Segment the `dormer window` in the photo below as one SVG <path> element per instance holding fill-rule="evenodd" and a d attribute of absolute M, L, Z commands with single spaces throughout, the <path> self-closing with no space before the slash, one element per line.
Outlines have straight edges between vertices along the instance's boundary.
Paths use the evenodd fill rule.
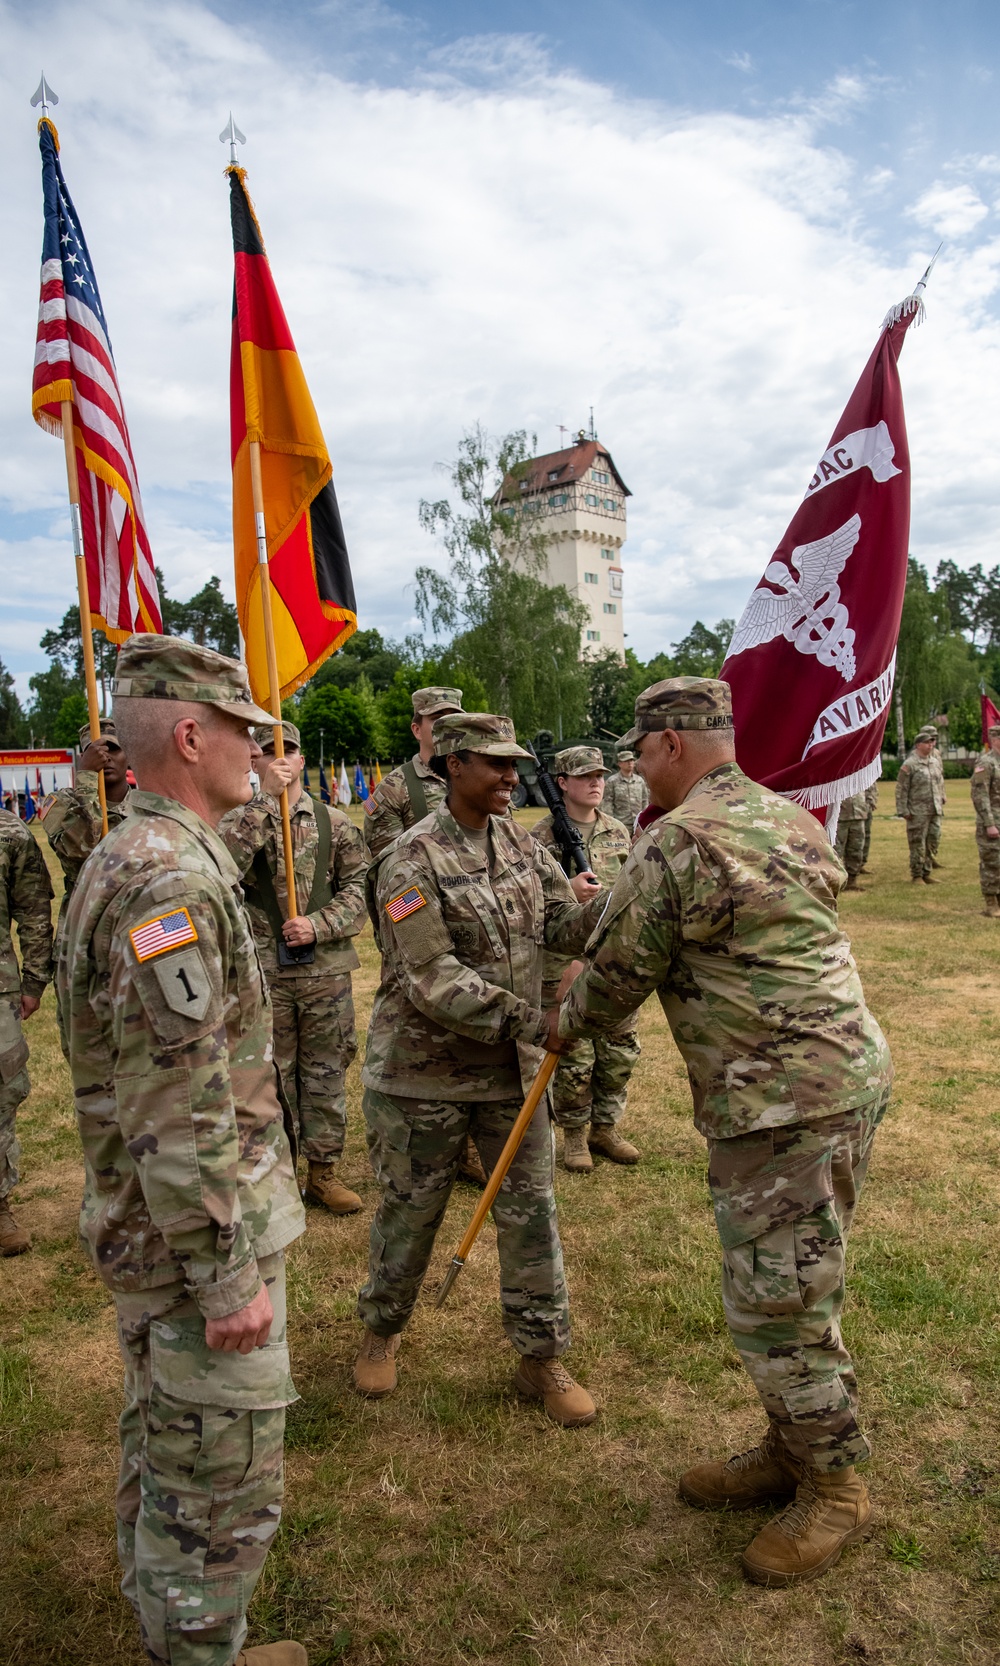
<path fill-rule="evenodd" d="M 548 480 L 551 482 L 556 482 L 559 478 L 560 470 L 556 469 L 548 472 Z"/>

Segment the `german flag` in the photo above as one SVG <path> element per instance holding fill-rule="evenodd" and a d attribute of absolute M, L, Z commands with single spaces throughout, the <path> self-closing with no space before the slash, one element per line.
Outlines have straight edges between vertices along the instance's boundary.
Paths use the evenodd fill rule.
<path fill-rule="evenodd" d="M 346 545 L 326 445 L 267 259 L 260 228 L 244 184 L 245 170 L 233 166 L 229 171 L 235 266 L 231 375 L 231 416 L 234 542 L 237 604 L 252 692 L 259 704 L 270 707 L 250 462 L 250 442 L 259 441 L 272 609 L 281 697 L 292 695 L 357 628 L 356 605 Z"/>

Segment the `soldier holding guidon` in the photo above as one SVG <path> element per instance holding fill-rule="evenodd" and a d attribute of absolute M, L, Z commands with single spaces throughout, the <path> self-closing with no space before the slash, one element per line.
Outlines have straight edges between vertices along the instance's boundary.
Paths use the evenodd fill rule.
<path fill-rule="evenodd" d="M 909 849 L 911 882 L 935 883 L 931 873 L 932 867 L 941 865 L 935 860 L 940 840 L 942 814 L 946 800 L 943 788 L 943 772 L 940 759 L 933 756 L 937 740 L 937 731 L 934 725 L 925 725 L 916 736 L 913 749 L 900 768 L 896 786 L 896 814 L 905 820 Z"/>
<path fill-rule="evenodd" d="M 976 817 L 976 838 L 980 864 L 980 882 L 984 902 L 983 913 L 990 918 L 1000 918 L 1000 725 L 992 725 L 988 731 L 988 751 L 977 760 L 973 770 L 971 791 Z"/>
<path fill-rule="evenodd" d="M 41 815 L 46 834 L 63 870 L 64 890 L 59 919 L 62 924 L 73 887 L 84 862 L 103 836 L 103 830 L 97 776 L 103 773 L 109 832 L 130 813 L 132 792 L 128 779 L 128 761 L 111 718 L 101 718 L 100 723 L 100 740 L 91 741 L 89 723 L 79 730 L 80 755 L 74 787 L 58 790 Z"/>
<path fill-rule="evenodd" d="M 562 1059 L 552 1083 L 553 1116 L 564 1132 L 564 1164 L 570 1172 L 592 1172 L 592 1150 L 618 1163 L 635 1164 L 640 1152 L 617 1131 L 626 1107 L 628 1083 L 641 1051 L 635 1026 L 631 1020 L 619 1033 L 579 1039 Z M 603 810 L 606 772 L 600 750 L 595 747 L 575 746 L 556 753 L 552 767 L 569 816 L 584 843 L 591 872 L 610 890 L 628 855 L 632 828 Z M 544 958 L 542 1004 L 546 1008 L 558 1005 L 560 980 L 574 964 L 573 960 L 547 951 Z M 559 859 L 559 851 L 551 814 L 532 826 L 532 835 Z"/>
<path fill-rule="evenodd" d="M 867 1532 L 872 1506 L 855 1465 L 870 1453 L 857 1421 L 856 1373 L 840 1332 L 846 1242 L 877 1128 L 887 1105 L 891 1068 L 885 1038 L 866 1007 L 859 977 L 836 914 L 843 873 L 820 824 L 808 811 L 752 782 L 735 763 L 729 684 L 683 676 L 656 684 L 639 696 L 631 734 L 658 816 L 638 838 L 588 947 L 589 963 L 551 1020 L 565 1040 L 616 1029 L 654 991 L 659 997 L 691 1081 L 696 1125 L 708 1140 L 710 1185 L 723 1255 L 723 1303 L 730 1334 L 763 1403 L 769 1426 L 759 1446 L 726 1462 L 702 1462 L 681 1477 L 680 1495 L 694 1506 L 734 1509 L 788 1501 L 788 1507 L 756 1536 L 743 1555 L 744 1571 L 758 1583 L 783 1586 L 821 1573 Z"/>
<path fill-rule="evenodd" d="M 248 804 L 230 812 L 218 828 L 242 875 L 247 907 L 273 1007 L 275 1061 L 296 1115 L 299 1152 L 309 1165 L 305 1196 L 339 1215 L 359 1211 L 362 1199 L 338 1179 L 335 1167 L 343 1152 L 347 1119 L 345 1075 L 357 1052 L 351 973 L 361 965 L 352 940 L 365 921 L 364 877 L 367 865 L 361 833 L 344 813 L 312 798 L 302 787 L 303 758 L 297 726 L 285 720 L 282 725 L 286 756 L 275 758 L 273 728 L 259 728 L 254 736 L 263 753 L 261 790 Z M 289 920 L 280 802 L 282 788 L 288 791 L 296 897 L 301 913 Z"/>
<path fill-rule="evenodd" d="M 9 1201 L 18 1180 L 19 1146 L 16 1134 L 16 1112 L 31 1091 L 27 1068 L 29 1053 L 21 1025 L 38 1010 L 45 987 L 52 977 L 52 886 L 41 850 L 27 826 L 15 814 L 0 809 L 0 1051 L 0 1257 L 15 1256 L 31 1248 L 30 1234 L 14 1220 Z M 20 968 L 12 940 L 12 924 L 17 924 L 21 961 Z"/>
<path fill-rule="evenodd" d="M 305 1650 L 292 1641 L 244 1651 L 247 1606 L 281 1516 L 285 1407 L 297 1398 L 290 1375 L 285 1325 L 284 1249 L 305 1227 L 273 1061 L 271 1006 L 233 860 L 215 829 L 223 815 L 251 797 L 250 772 L 261 756 L 251 730 L 269 717 L 252 702 L 244 665 L 170 636 L 138 635 L 124 643 L 117 662 L 113 708 L 117 729 L 139 782 L 130 813 L 94 850 L 71 897 L 58 954 L 59 1011 L 86 1167 L 81 1231 L 115 1304 L 126 1379 L 117 1514 L 123 1592 L 136 1611 L 147 1656 L 161 1666 L 306 1666 Z"/>
<path fill-rule="evenodd" d="M 624 824 L 632 835 L 636 818 L 649 802 L 648 790 L 644 781 L 636 769 L 635 754 L 630 747 L 620 747 L 617 752 L 618 769 L 607 780 L 603 807 L 606 813 Z"/>
<path fill-rule="evenodd" d="M 458 713 L 437 718 L 433 733 L 433 767 L 447 790 L 446 803 L 401 836 L 380 862 L 374 898 L 383 950 L 382 978 L 375 998 L 362 1081 L 370 1155 L 383 1194 L 372 1226 L 368 1280 L 357 1305 L 366 1333 L 355 1366 L 355 1386 L 372 1398 L 390 1393 L 396 1384 L 395 1352 L 417 1299 L 469 1132 L 487 1168 L 496 1163 L 538 1065 L 549 1022 L 542 1008 L 542 948 L 573 954 L 581 951 L 607 897 L 591 874 L 569 881 L 545 848 L 509 816 L 510 795 L 518 781 L 516 759 L 526 756 L 507 717 Z M 569 1309 L 552 1184 L 552 1135 L 543 1101 L 508 1171 L 494 1205 L 505 1333 L 521 1358 L 514 1382 L 521 1395 L 542 1400 L 551 1417 L 568 1427 L 592 1422 L 595 1404 L 560 1363 L 570 1341 Z"/>

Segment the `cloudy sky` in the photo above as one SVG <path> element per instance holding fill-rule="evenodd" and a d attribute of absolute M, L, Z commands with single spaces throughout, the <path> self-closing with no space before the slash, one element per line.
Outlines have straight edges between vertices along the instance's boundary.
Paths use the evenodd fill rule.
<path fill-rule="evenodd" d="M 221 130 L 231 107 L 248 140 L 243 156 L 279 287 L 329 443 L 356 578 L 361 623 L 398 637 L 414 626 L 412 572 L 435 548 L 417 526 L 417 501 L 443 490 L 439 468 L 469 424 L 533 430 L 545 451 L 590 414 L 632 491 L 625 561 L 627 639 L 643 658 L 669 645 L 694 622 L 738 614 L 802 493 L 890 304 L 907 294 L 940 240 L 945 244 L 928 293 L 928 325 L 909 334 L 901 364 L 913 459 L 913 553 L 925 562 L 996 563 L 1000 488 L 1000 133 L 1000 12 L 994 3 L 824 0 L 466 0 L 243 0 L 242 4 L 90 0 L 90 4 L 0 2 L 0 128 L 5 258 L 0 270 L 0 655 L 22 689 L 43 662 L 36 641 L 74 598 L 61 447 L 32 424 L 29 408 L 41 233 L 39 162 L 30 97 L 42 68 L 57 94 L 63 165 L 92 253 L 114 345 L 155 555 L 175 596 L 187 597 L 214 571 L 231 595 L 227 408 L 231 251 Z"/>

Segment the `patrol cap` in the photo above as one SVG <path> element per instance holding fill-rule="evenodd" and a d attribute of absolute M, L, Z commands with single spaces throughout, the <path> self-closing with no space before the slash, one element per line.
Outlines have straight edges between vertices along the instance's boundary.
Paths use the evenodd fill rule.
<path fill-rule="evenodd" d="M 411 697 L 414 716 L 414 720 L 462 710 L 462 689 L 436 686 L 415 690 Z"/>
<path fill-rule="evenodd" d="M 254 730 L 254 739 L 263 751 L 273 750 L 274 746 L 273 722 L 266 726 L 260 726 Z M 287 720 L 282 720 L 281 728 L 285 744 L 301 750 L 300 732 L 296 725 Z"/>
<path fill-rule="evenodd" d="M 434 724 L 432 740 L 435 757 L 466 750 L 494 757 L 531 757 L 530 753 L 518 745 L 514 726 L 511 718 L 485 713 L 471 713 L 458 712 L 440 716 Z"/>
<path fill-rule="evenodd" d="M 629 748 L 617 750 L 617 758 L 619 763 L 626 761 L 634 761 L 636 756 L 633 750 Z"/>
<path fill-rule="evenodd" d="M 629 748 L 643 734 L 668 729 L 679 730 L 733 731 L 731 692 L 729 684 L 719 679 L 683 676 L 657 682 L 643 691 L 635 701 L 635 724 L 621 740 Z"/>
<path fill-rule="evenodd" d="M 915 738 L 917 741 L 928 740 L 938 741 L 938 730 L 936 725 L 929 723 L 921 727 L 918 731 Z"/>
<path fill-rule="evenodd" d="M 112 691 L 115 701 L 125 698 L 159 699 L 206 704 L 253 725 L 270 724 L 273 719 L 252 698 L 247 670 L 243 663 L 185 639 L 149 633 L 131 635 L 119 651 Z"/>
<path fill-rule="evenodd" d="M 113 719 L 109 717 L 103 717 L 99 720 L 100 738 L 110 738 L 120 745 Z M 82 751 L 90 744 L 91 738 L 89 721 L 80 727 L 78 737 L 79 747 Z"/>
<path fill-rule="evenodd" d="M 599 770 L 605 775 L 609 773 L 604 764 L 603 756 L 599 748 L 580 745 L 568 748 L 556 753 L 553 762 L 553 773 L 558 776 L 574 777 L 588 775 Z"/>

